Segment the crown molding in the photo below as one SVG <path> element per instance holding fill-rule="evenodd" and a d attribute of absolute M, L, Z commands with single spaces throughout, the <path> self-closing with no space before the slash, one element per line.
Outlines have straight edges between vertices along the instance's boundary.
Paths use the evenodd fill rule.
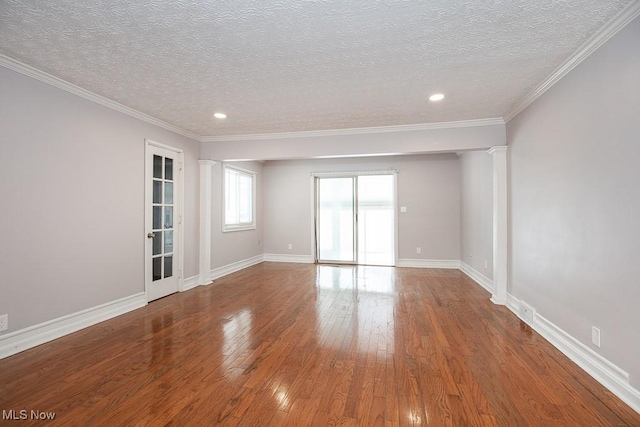
<path fill-rule="evenodd" d="M 581 46 L 561 65 L 535 89 L 527 95 L 510 110 L 504 117 L 505 124 L 510 121 L 531 104 L 567 74 L 597 50 L 601 46 L 633 20 L 640 15 L 640 0 L 635 0 L 617 14 L 595 34 Z"/>
<path fill-rule="evenodd" d="M 217 136 L 204 136 L 188 131 L 95 93 L 59 78 L 7 56 L 0 54 L 0 66 L 7 68 L 93 102 L 135 118 L 184 136 L 199 142 L 211 142 L 253 140 L 262 140 L 292 138 L 301 138 L 331 136 L 344 136 L 349 135 L 416 131 L 472 127 L 496 125 L 504 125 L 505 121 L 501 118 L 490 118 L 471 120 L 403 125 L 309 131 L 272 133 Z"/>
<path fill-rule="evenodd" d="M 24 75 L 35 79 L 70 93 L 140 120 L 157 126 L 197 141 L 200 141 L 201 137 L 194 133 L 187 131 L 176 126 L 134 109 L 126 106 L 102 96 L 85 89 L 42 71 L 7 56 L 0 54 L 0 66 L 7 68 Z"/>
<path fill-rule="evenodd" d="M 341 136 L 363 134 L 416 131 L 442 129 L 474 127 L 496 125 L 505 125 L 503 118 L 487 118 L 482 119 L 459 121 L 431 123 L 372 127 L 308 131 L 275 133 L 253 134 L 218 136 L 205 136 L 200 139 L 201 142 L 215 142 L 259 140 L 318 137 L 331 136 Z"/>

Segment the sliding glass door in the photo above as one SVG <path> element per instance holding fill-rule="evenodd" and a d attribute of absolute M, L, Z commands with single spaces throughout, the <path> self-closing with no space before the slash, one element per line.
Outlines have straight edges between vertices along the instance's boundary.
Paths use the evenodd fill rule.
<path fill-rule="evenodd" d="M 358 264 L 375 265 L 395 265 L 395 242 L 394 238 L 395 224 L 394 201 L 395 175 L 366 175 L 357 177 L 357 232 Z"/>
<path fill-rule="evenodd" d="M 317 258 L 324 262 L 355 263 L 356 259 L 355 246 L 355 177 L 333 177 L 329 178 L 316 179 L 317 200 Z"/>
<path fill-rule="evenodd" d="M 316 176 L 315 182 L 316 198 L 316 260 L 321 263 L 334 263 L 380 265 L 395 265 L 395 174 L 368 174 L 364 175 L 350 174 L 346 176 Z"/>

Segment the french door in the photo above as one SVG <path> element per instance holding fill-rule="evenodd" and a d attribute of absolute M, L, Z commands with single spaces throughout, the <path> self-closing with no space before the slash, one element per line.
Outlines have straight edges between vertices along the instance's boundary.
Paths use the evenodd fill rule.
<path fill-rule="evenodd" d="M 322 176 L 318 173 L 315 178 L 315 199 L 316 213 L 315 217 L 316 261 L 322 263 L 362 264 L 373 265 L 395 265 L 395 177 L 395 173 L 375 173 L 359 174 Z"/>
<path fill-rule="evenodd" d="M 146 230 L 145 261 L 145 285 L 148 302 L 157 299 L 178 291 L 181 278 L 181 258 L 182 204 L 181 183 L 182 161 L 182 152 L 147 140 L 146 151 L 146 210 L 145 226 Z"/>

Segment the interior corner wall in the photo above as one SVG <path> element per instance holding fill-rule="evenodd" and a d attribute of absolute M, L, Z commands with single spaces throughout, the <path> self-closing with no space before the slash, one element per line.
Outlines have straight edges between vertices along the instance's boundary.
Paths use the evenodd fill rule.
<path fill-rule="evenodd" d="M 486 151 L 473 151 L 460 154 L 461 171 L 461 261 L 491 281 L 493 277 L 493 157 Z"/>
<path fill-rule="evenodd" d="M 638 261 L 640 204 L 639 178 L 640 138 L 638 123 L 640 116 L 640 18 L 636 18 L 551 88 L 507 125 L 509 151 L 510 221 L 510 291 L 515 297 L 528 303 L 539 313 L 590 348 L 629 373 L 631 385 L 640 389 L 640 341 L 639 337 L 640 265 Z M 591 344 L 592 325 L 601 330 L 601 349 Z"/>
<path fill-rule="evenodd" d="M 212 168 L 212 221 L 211 232 L 212 236 L 211 265 L 212 269 L 223 267 L 263 254 L 263 199 L 262 195 L 263 179 L 263 170 L 262 163 L 253 161 L 254 162 L 233 162 L 229 164 L 251 171 L 256 172 L 256 228 L 252 230 L 246 230 L 223 232 L 223 214 L 224 210 L 223 187 L 223 162 L 217 162 Z"/>
<path fill-rule="evenodd" d="M 144 246 L 146 242 L 144 218 L 145 138 L 184 150 L 185 190 L 184 228 L 185 277 L 198 274 L 198 173 L 199 143 L 190 139 L 131 117 L 0 66 L 0 145 L 2 164 L 0 171 L 0 198 L 2 205 L 2 220 L 0 224 L 0 314 L 9 314 L 9 333 L 106 303 L 144 292 Z"/>
<path fill-rule="evenodd" d="M 341 172 L 398 169 L 398 204 L 407 207 L 407 213 L 398 213 L 399 232 L 398 239 L 398 259 L 451 260 L 460 260 L 460 168 L 456 154 L 423 155 L 358 158 L 266 161 L 264 165 L 264 225 L 265 253 L 287 255 L 312 255 L 312 232 L 311 224 L 313 212 L 311 206 L 312 195 L 311 176 L 312 172 Z M 416 247 L 422 247 L 422 254 L 416 254 Z M 294 249 L 287 249 L 290 242 Z"/>

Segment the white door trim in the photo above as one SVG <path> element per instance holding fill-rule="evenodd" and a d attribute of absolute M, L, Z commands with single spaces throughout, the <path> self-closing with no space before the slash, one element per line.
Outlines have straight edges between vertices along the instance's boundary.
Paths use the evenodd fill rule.
<path fill-rule="evenodd" d="M 149 139 L 145 139 L 145 151 L 144 155 L 145 163 L 144 176 L 145 174 L 144 183 L 145 204 L 144 211 L 144 229 L 142 235 L 144 242 L 144 268 L 145 296 L 148 303 L 149 299 L 149 287 L 151 277 L 150 273 L 151 269 L 150 260 L 151 242 L 146 236 L 152 229 L 152 209 L 151 176 L 152 174 L 148 160 L 149 148 L 156 147 L 176 153 L 177 163 L 174 182 L 179 194 L 174 198 L 174 243 L 176 246 L 174 253 L 176 260 L 178 285 L 176 291 L 178 291 L 184 287 L 184 202 L 184 151 L 180 149 L 154 141 Z"/>
<path fill-rule="evenodd" d="M 394 221 L 394 266 L 398 266 L 399 244 L 398 186 L 398 169 L 386 169 L 384 170 L 348 171 L 340 172 L 311 172 L 310 176 L 311 210 L 311 257 L 314 263 L 318 263 L 317 239 L 316 230 L 317 222 L 317 193 L 316 178 L 341 177 L 352 177 L 374 175 L 393 175 L 394 181 L 393 185 Z M 357 264 L 357 255 L 356 253 L 356 266 Z M 333 262 L 339 265 L 340 262 Z"/>

